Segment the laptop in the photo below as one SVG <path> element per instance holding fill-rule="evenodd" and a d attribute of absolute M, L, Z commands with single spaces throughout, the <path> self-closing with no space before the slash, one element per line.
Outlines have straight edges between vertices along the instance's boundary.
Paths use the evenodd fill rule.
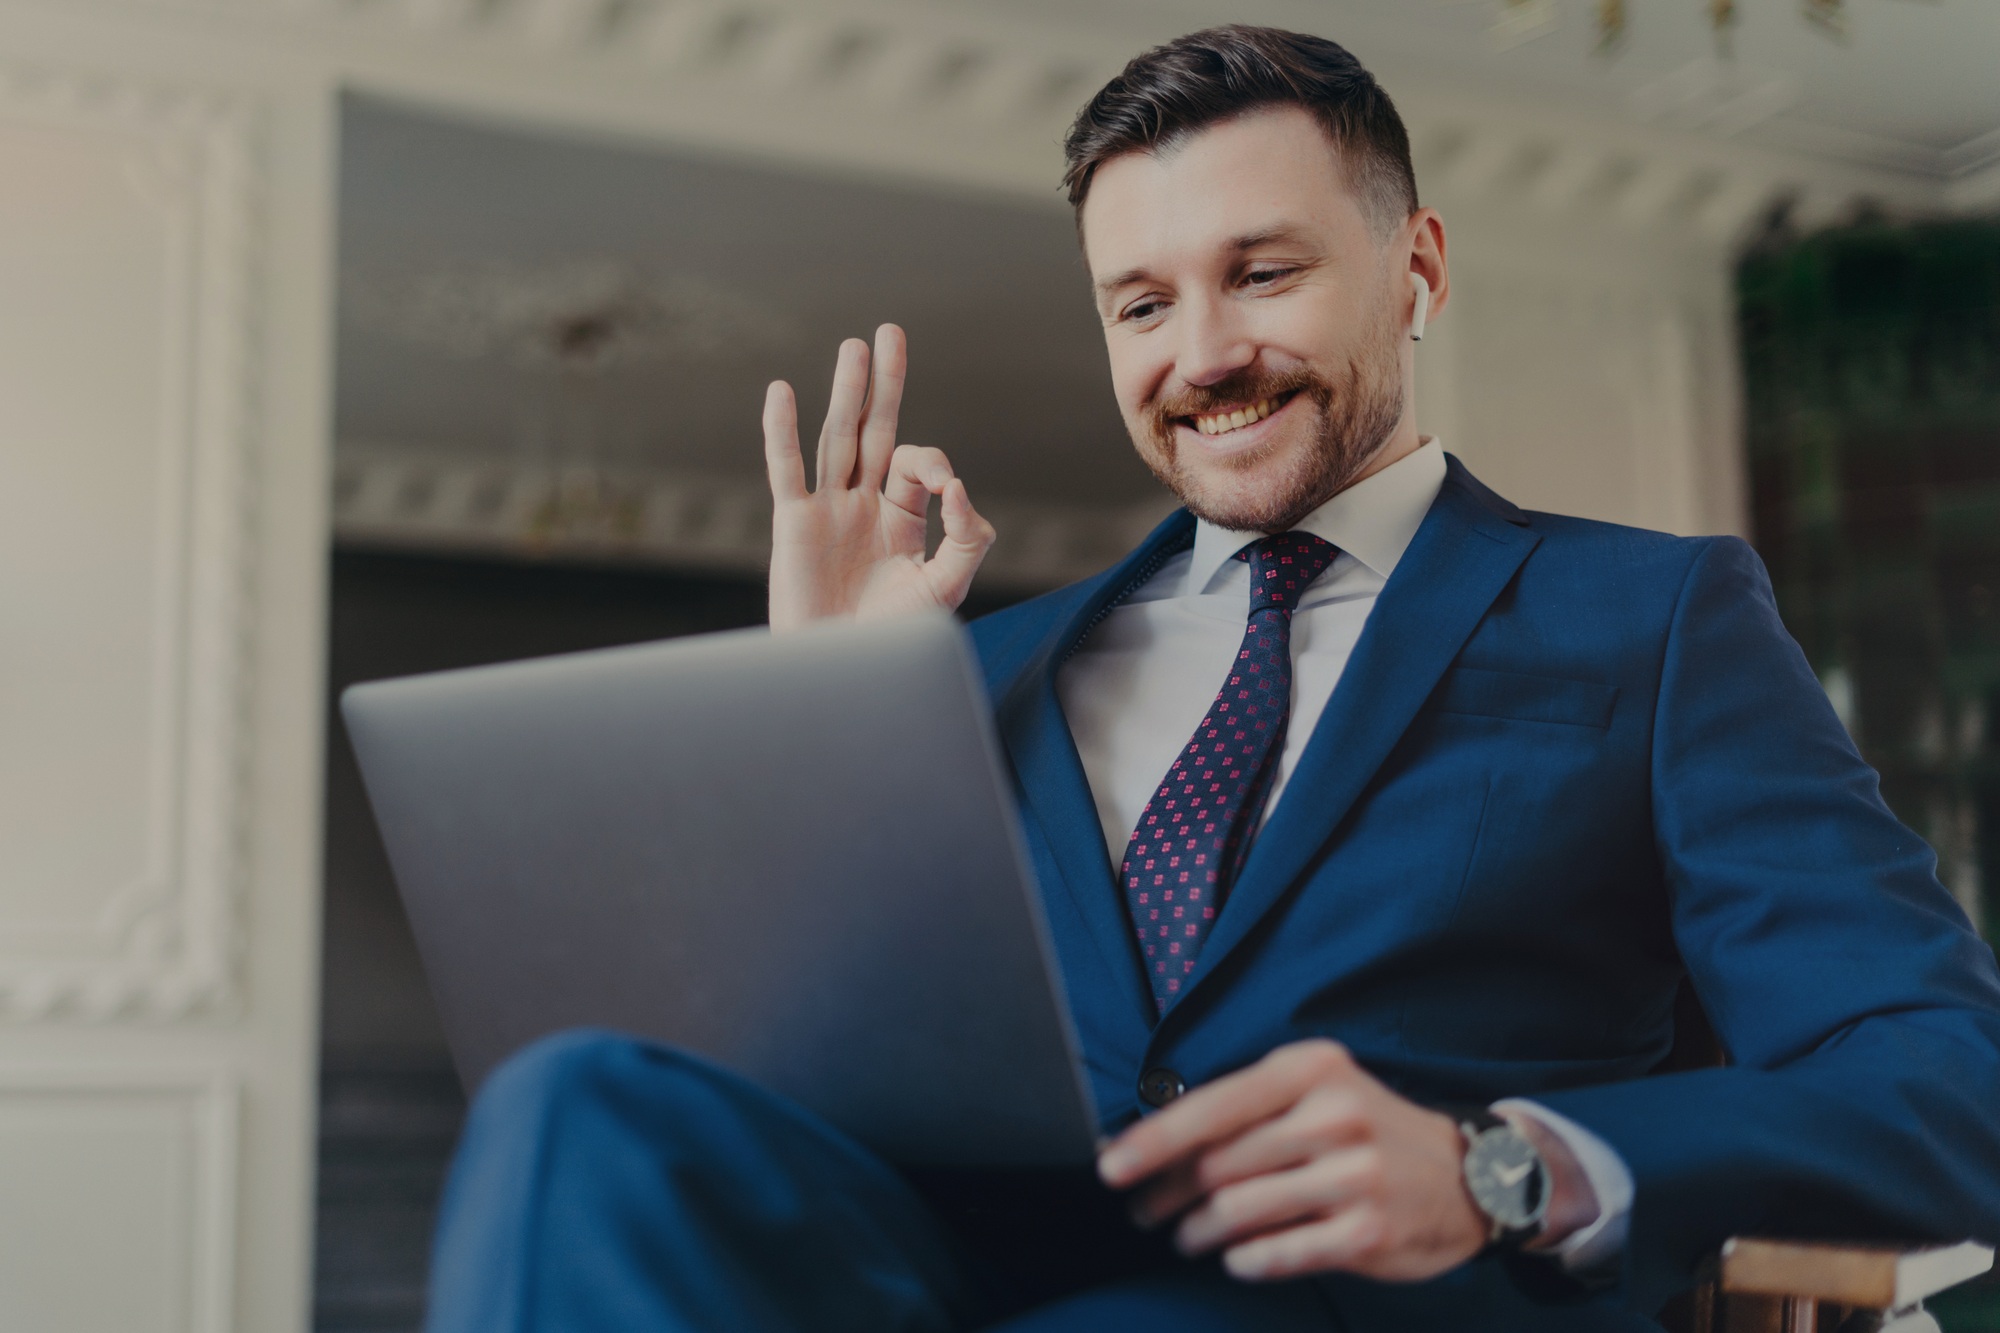
<path fill-rule="evenodd" d="M 610 1028 L 671 1043 L 728 1067 L 809 1109 L 891 1162 L 914 1166 L 1067 1166 L 1091 1160 L 1096 1122 L 980 680 L 962 627 L 944 614 L 773 635 L 761 628 L 356 685 L 342 694 L 342 711 L 459 1072 L 469 1090 L 512 1053 L 546 1034 L 574 1027 Z"/>

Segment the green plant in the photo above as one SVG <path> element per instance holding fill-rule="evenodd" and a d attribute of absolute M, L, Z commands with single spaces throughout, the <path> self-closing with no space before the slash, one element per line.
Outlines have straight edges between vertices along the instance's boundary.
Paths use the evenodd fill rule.
<path fill-rule="evenodd" d="M 2000 884 L 2000 559 L 2000 223 L 1972 221 L 1903 226 L 1869 222 L 1801 237 L 1776 233 L 1744 258 L 1737 277 L 1755 535 L 1776 587 L 1781 611 L 1869 760 L 1882 772 L 1884 797 L 1940 852 L 1940 874 L 1977 921 L 1985 885 Z"/>

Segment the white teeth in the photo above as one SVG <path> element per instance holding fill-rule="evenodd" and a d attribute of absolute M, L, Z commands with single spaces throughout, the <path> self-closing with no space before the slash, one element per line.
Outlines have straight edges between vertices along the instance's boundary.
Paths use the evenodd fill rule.
<path fill-rule="evenodd" d="M 1201 433 L 1208 435 L 1219 435 L 1252 424 L 1269 416 L 1277 407 L 1277 399 L 1265 399 L 1249 407 L 1222 414 L 1196 416 L 1193 423 Z"/>

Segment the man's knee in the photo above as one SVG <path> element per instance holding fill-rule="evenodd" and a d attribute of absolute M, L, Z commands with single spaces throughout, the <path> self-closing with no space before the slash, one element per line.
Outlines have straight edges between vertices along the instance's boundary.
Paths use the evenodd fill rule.
<path fill-rule="evenodd" d="M 555 1034 L 526 1047 L 495 1069 L 476 1098 L 460 1149 L 459 1172 L 471 1179 L 498 1168 L 522 1184 L 539 1179 L 542 1187 L 609 1174 L 634 1187 L 640 1179 L 720 1177 L 790 1188 L 804 1182 L 836 1194 L 902 1198 L 908 1191 L 894 1171 L 808 1110 L 692 1053 L 667 1044 L 601 1030 L 581 1029 Z"/>
<path fill-rule="evenodd" d="M 543 1037 L 514 1053 L 493 1069 L 478 1092 L 478 1102 L 541 1106 L 570 1097 L 602 1080 L 607 1072 L 630 1062 L 639 1039 L 600 1029 L 573 1029 Z"/>
<path fill-rule="evenodd" d="M 544 1037 L 516 1052 L 493 1070 L 477 1092 L 468 1126 L 468 1137 L 509 1140 L 519 1135 L 539 1136 L 558 1120 L 574 1119 L 579 1113 L 590 1119 L 626 1098 L 620 1086 L 642 1076 L 657 1048 L 635 1037 L 597 1029 L 574 1029 Z"/>
<path fill-rule="evenodd" d="M 563 1123 L 575 1130 L 586 1122 L 600 1132 L 626 1121 L 653 1134 L 669 1124 L 685 1130 L 720 1113 L 728 1118 L 765 1111 L 775 1099 L 728 1071 L 673 1046 L 612 1031 L 583 1028 L 554 1033 L 523 1048 L 496 1067 L 477 1093 L 468 1130 L 485 1133 L 527 1130 L 538 1134 Z"/>

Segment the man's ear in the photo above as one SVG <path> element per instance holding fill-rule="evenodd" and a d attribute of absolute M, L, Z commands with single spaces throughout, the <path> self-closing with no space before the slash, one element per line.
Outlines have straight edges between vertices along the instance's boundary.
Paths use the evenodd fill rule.
<path fill-rule="evenodd" d="M 1423 295 L 1419 300 L 1424 309 L 1424 322 L 1433 319 L 1442 313 L 1448 301 L 1450 289 L 1444 223 L 1435 209 L 1421 208 L 1411 217 L 1408 234 L 1409 253 L 1408 264 L 1413 294 L 1418 281 L 1423 282 Z M 1422 321 L 1412 319 L 1412 337 L 1421 337 Z"/>

